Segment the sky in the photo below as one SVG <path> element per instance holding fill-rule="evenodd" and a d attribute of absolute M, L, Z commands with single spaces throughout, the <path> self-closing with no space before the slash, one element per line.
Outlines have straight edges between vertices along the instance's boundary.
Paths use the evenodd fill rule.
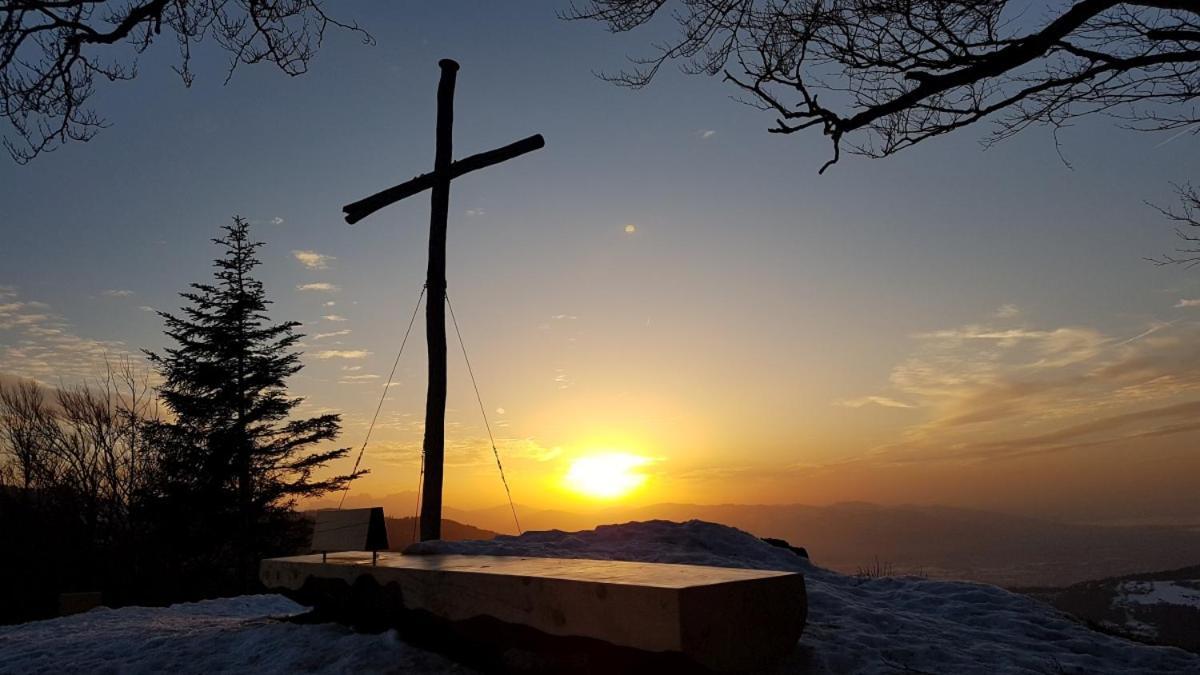
<path fill-rule="evenodd" d="M 175 77 L 169 44 L 144 55 L 136 81 L 99 86 L 93 103 L 111 125 L 89 143 L 68 145 L 25 166 L 0 161 L 0 373 L 54 383 L 94 376 L 108 359 L 166 346 L 156 309 L 178 309 L 178 292 L 210 275 L 217 229 L 237 214 L 252 221 L 274 319 L 302 321 L 305 369 L 289 383 L 306 400 L 300 412 L 337 411 L 344 417 L 343 445 L 358 451 L 424 279 L 429 207 L 425 194 L 396 204 L 351 227 L 342 222 L 340 206 L 431 169 L 438 59 L 459 60 L 454 156 L 462 157 L 541 132 L 545 149 L 455 181 L 451 190 L 448 266 L 449 292 L 516 502 L 542 508 L 583 508 L 613 497 L 582 494 L 566 479 L 577 459 L 613 453 L 636 457 L 637 486 L 620 496 L 624 503 L 936 503 L 1088 522 L 1200 522 L 1200 497 L 1192 484 L 1200 466 L 1200 272 L 1146 262 L 1176 247 L 1171 228 L 1147 203 L 1172 204 L 1173 185 L 1195 177 L 1198 137 L 1130 133 L 1103 119 L 1084 120 L 1060 133 L 1064 164 L 1048 131 L 1036 128 L 985 151 L 986 126 L 972 127 L 882 160 L 848 157 L 818 176 L 832 149 L 820 135 L 768 135 L 773 118 L 737 102 L 720 80 L 667 69 L 644 91 L 622 90 L 595 77 L 672 33 L 668 23 L 614 36 L 598 25 L 557 19 L 561 4 L 453 1 L 437 3 L 338 2 L 334 13 L 370 30 L 374 46 L 347 32 L 331 32 L 307 74 L 291 79 L 268 66 L 244 67 L 225 85 L 222 54 L 202 49 L 190 90 Z M 425 381 L 425 354 L 419 317 L 362 463 L 372 472 L 353 491 L 383 495 L 416 489 Z M 492 506 L 506 499 L 472 387 L 451 330 L 445 501 L 463 508 Z"/>

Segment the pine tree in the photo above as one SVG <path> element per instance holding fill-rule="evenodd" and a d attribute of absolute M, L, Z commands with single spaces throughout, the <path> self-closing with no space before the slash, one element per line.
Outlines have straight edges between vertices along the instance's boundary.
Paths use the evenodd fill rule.
<path fill-rule="evenodd" d="M 236 216 L 232 225 L 223 226 L 224 236 L 213 240 L 224 252 L 215 262 L 214 284 L 192 283 L 189 291 L 180 294 L 187 302 L 178 315 L 160 312 L 174 346 L 147 355 L 163 380 L 158 393 L 174 419 L 155 424 L 152 433 L 159 454 L 161 475 L 149 504 L 166 520 L 167 548 L 179 557 L 181 577 L 205 577 L 208 593 L 251 587 L 259 557 L 286 552 L 294 543 L 297 521 L 292 511 L 298 498 L 317 496 L 343 487 L 352 476 L 315 477 L 314 472 L 346 454 L 347 448 L 316 450 L 314 446 L 336 439 L 340 432 L 340 416 L 333 414 L 294 420 L 291 414 L 303 399 L 287 396 L 286 380 L 303 368 L 296 347 L 298 322 L 271 323 L 267 315 L 268 302 L 262 283 L 252 276 L 262 242 L 250 241 L 248 221 Z"/>

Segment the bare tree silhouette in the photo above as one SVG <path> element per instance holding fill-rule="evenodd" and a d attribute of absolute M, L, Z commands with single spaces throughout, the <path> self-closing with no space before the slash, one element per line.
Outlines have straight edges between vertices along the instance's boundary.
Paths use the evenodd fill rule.
<path fill-rule="evenodd" d="M 0 623 L 52 616 L 57 610 L 56 597 L 61 591 L 103 589 L 107 602 L 159 601 L 158 588 L 145 582 L 151 544 L 144 538 L 149 512 L 141 506 L 141 496 L 157 479 L 157 459 L 143 430 L 159 414 L 148 371 L 127 360 L 109 363 L 105 375 L 86 382 L 49 388 L 30 381 L 0 382 L 0 533 L 1 592 L 13 600 L 0 605 Z"/>
<path fill-rule="evenodd" d="M 1158 265 L 1182 265 L 1190 268 L 1200 265 L 1200 190 L 1189 184 L 1176 187 L 1180 200 L 1180 205 L 1173 209 L 1154 207 L 1176 226 L 1176 234 L 1184 243 L 1172 253 L 1152 260 Z"/>
<path fill-rule="evenodd" d="M 193 47 L 209 39 L 229 54 L 226 82 L 240 65 L 271 62 L 288 75 L 302 75 L 321 44 L 327 28 L 336 27 L 358 32 L 367 43 L 373 39 L 356 25 L 339 21 L 326 14 L 322 0 L 137 0 L 110 4 L 102 0 L 0 0 L 0 114 L 15 134 L 4 136 L 4 146 L 15 161 L 22 164 L 71 140 L 88 141 L 107 123 L 87 105 L 98 81 L 132 80 L 137 74 L 136 59 L 160 39 L 172 40 L 178 48 L 178 62 L 174 69 L 188 86 L 194 78 L 190 66 Z"/>
<path fill-rule="evenodd" d="M 634 69 L 605 77 L 624 86 L 645 87 L 667 61 L 680 60 L 688 72 L 724 76 L 748 103 L 777 115 L 771 132 L 786 134 L 817 128 L 833 141 L 833 155 L 820 171 L 837 162 L 843 149 L 873 158 L 890 155 L 920 142 L 991 117 L 997 123 L 986 142 L 1002 140 L 1036 123 L 1058 128 L 1083 115 L 1106 114 L 1133 129 L 1200 133 L 1200 115 L 1192 105 L 1200 94 L 1200 3 L 1195 0 L 1083 0 L 1046 3 L 1045 16 L 1029 11 L 1026 3 L 1002 0 L 593 0 L 573 8 L 564 18 L 600 21 L 615 33 L 632 30 L 669 11 L 681 30 L 674 40 L 657 46 L 654 55 L 634 59 Z"/>
<path fill-rule="evenodd" d="M 67 505 L 89 532 L 107 535 L 127 525 L 136 496 L 154 477 L 154 460 L 142 430 L 146 423 L 158 419 L 158 408 L 147 372 L 125 360 L 109 364 L 104 375 L 89 382 L 49 389 L 27 379 L 10 385 L 0 384 L 0 462 L 11 485 Z"/>

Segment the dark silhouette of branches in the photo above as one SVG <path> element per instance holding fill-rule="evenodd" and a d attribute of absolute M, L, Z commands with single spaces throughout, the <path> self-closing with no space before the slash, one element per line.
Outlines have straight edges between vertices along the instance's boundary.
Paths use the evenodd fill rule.
<path fill-rule="evenodd" d="M 789 134 L 817 128 L 832 140 L 833 154 L 821 171 L 838 161 L 842 150 L 873 157 L 887 156 L 923 141 L 991 117 L 996 125 L 987 142 L 1002 140 L 1036 123 L 1060 128 L 1080 116 L 1107 113 L 1132 129 L 1200 133 L 1200 115 L 1193 106 L 1200 95 L 1200 3 L 1195 0 L 1088 0 L 1049 2 L 1043 12 L 1024 12 L 1025 4 L 1007 0 L 594 0 L 575 6 L 564 18 L 601 21 L 614 33 L 632 30 L 667 12 L 680 28 L 676 39 L 656 46 L 653 56 L 634 59 L 634 69 L 604 77 L 623 86 L 645 87 L 666 62 L 679 60 L 690 73 L 725 76 L 747 103 L 777 115 L 771 133 Z"/>
<path fill-rule="evenodd" d="M 51 408 L 44 389 L 33 381 L 23 381 L 7 386 L 0 385 L 0 446 L 3 452 L 0 458 L 8 469 L 8 479 L 14 485 L 27 490 L 55 484 L 58 471 L 56 459 L 52 453 L 52 448 L 60 430 L 57 423 L 57 416 Z"/>
<path fill-rule="evenodd" d="M 1153 207 L 1176 225 L 1176 234 L 1184 243 L 1171 254 L 1167 254 L 1151 260 L 1158 265 L 1182 265 L 1190 268 L 1200 264 L 1200 190 L 1190 184 L 1177 186 L 1180 202 L 1178 207 L 1170 209 Z"/>
<path fill-rule="evenodd" d="M 158 405 L 146 373 L 127 361 L 109 364 L 105 375 L 90 382 L 49 390 L 29 380 L 0 386 L 0 460 L 15 487 L 40 493 L 45 498 L 68 499 L 76 516 L 95 532 L 126 522 L 135 496 L 151 478 L 152 459 L 143 434 L 144 425 L 158 417 Z"/>
<path fill-rule="evenodd" d="M 0 114 L 13 133 L 4 137 L 4 146 L 15 161 L 22 164 L 71 140 L 88 141 L 107 123 L 87 105 L 98 81 L 132 80 L 137 74 L 136 59 L 160 39 L 174 42 L 179 53 L 175 70 L 187 86 L 194 80 L 190 67 L 193 47 L 208 39 L 229 54 L 226 82 L 239 65 L 269 62 L 291 76 L 304 74 L 330 26 L 356 31 L 368 42 L 373 39 L 357 25 L 340 22 L 326 14 L 322 0 L 130 0 L 114 3 L 97 0 L 0 0 Z"/>
<path fill-rule="evenodd" d="M 162 600 L 155 589 L 145 584 L 147 552 L 154 548 L 145 538 L 146 521 L 155 515 L 141 507 L 141 496 L 157 479 L 156 457 L 143 430 L 158 417 L 157 401 L 146 370 L 127 360 L 109 364 L 105 375 L 84 383 L 48 388 L 28 380 L 0 384 L 0 533 L 0 569 L 6 582 L 0 582 L 0 591 L 13 600 L 0 605 L 0 623 L 54 615 L 58 592 L 85 589 L 104 589 L 106 603 Z"/>

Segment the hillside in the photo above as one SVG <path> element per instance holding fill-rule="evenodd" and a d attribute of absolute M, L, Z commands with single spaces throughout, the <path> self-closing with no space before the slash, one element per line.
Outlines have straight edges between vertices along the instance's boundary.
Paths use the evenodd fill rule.
<path fill-rule="evenodd" d="M 1200 530 L 1177 527 L 1118 527 L 1070 524 L 985 511 L 937 506 L 887 506 L 865 503 L 847 503 L 828 506 L 786 505 L 710 505 L 668 504 L 578 512 L 520 509 L 525 530 L 580 530 L 603 524 L 656 519 L 681 520 L 696 519 L 725 523 L 763 537 L 777 537 L 807 547 L 814 560 L 825 567 L 851 574 L 878 559 L 892 564 L 897 571 L 948 579 L 965 579 L 1007 586 L 1064 586 L 1081 581 L 1193 565 L 1200 562 Z M 508 506 L 477 510 L 446 509 L 447 517 L 503 533 L 513 533 Z"/>
<path fill-rule="evenodd" d="M 890 563 L 897 571 L 937 578 L 974 580 L 1009 587 L 1062 587 L 1089 580 L 1184 567 L 1200 563 L 1200 529 L 1171 526 L 1116 526 L 1080 525 L 986 511 L 939 506 L 895 506 L 856 502 L 825 506 L 724 504 L 706 505 L 664 503 L 638 507 L 614 507 L 582 511 L 532 509 L 517 505 L 525 531 L 590 529 L 599 525 L 657 519 L 680 521 L 697 519 L 728 524 L 762 537 L 777 537 L 807 547 L 816 562 L 849 575 L 879 559 Z M 508 505 L 480 509 L 444 508 L 446 518 L 495 533 L 515 534 Z M 400 493 L 381 497 L 350 495 L 347 506 L 383 505 L 386 513 L 412 513 L 416 493 Z"/>
<path fill-rule="evenodd" d="M 1146 574 L 1137 574 L 1079 583 L 1063 588 L 1036 588 L 1023 591 L 1103 630 L 1148 643 L 1176 646 L 1200 653 L 1200 565 L 1185 568 Z"/>
<path fill-rule="evenodd" d="M 385 515 L 385 525 L 388 537 L 389 550 L 400 551 L 410 544 L 416 541 L 420 519 L 411 516 L 403 517 L 393 517 Z M 497 532 L 473 526 L 450 519 L 443 518 L 441 527 L 442 539 L 447 541 L 470 540 L 488 540 L 497 536 Z M 309 518 L 316 509 L 301 512 Z"/>
<path fill-rule="evenodd" d="M 395 551 L 402 550 L 416 540 L 416 533 L 419 533 L 419 525 L 420 519 L 409 516 L 400 518 L 385 517 L 385 522 L 388 535 L 389 549 Z M 443 540 L 451 541 L 468 540 L 489 540 L 497 536 L 496 532 L 479 528 L 448 519 L 442 519 L 441 531 Z"/>
<path fill-rule="evenodd" d="M 795 651 L 779 667 L 781 673 L 989 672 L 994 673 L 1175 673 L 1200 671 L 1200 657 L 1178 649 L 1148 646 L 1088 629 L 1036 600 L 989 585 L 910 578 L 857 578 L 823 569 L 782 548 L 771 546 L 744 532 L 713 523 L 656 521 L 604 527 L 582 532 L 541 532 L 483 542 L 442 542 L 423 545 L 427 550 L 534 556 L 553 555 L 799 571 L 805 574 L 809 600 L 809 623 Z M 23 673 L 88 671 L 197 673 L 226 671 L 339 673 L 344 672 L 465 673 L 452 654 L 435 655 L 402 642 L 393 630 L 380 635 L 356 634 L 338 625 L 291 623 L 277 618 L 302 613 L 304 608 L 278 596 L 251 596 L 152 609 L 95 610 L 78 616 L 0 628 L 0 649 L 6 657 L 0 669 Z"/>

